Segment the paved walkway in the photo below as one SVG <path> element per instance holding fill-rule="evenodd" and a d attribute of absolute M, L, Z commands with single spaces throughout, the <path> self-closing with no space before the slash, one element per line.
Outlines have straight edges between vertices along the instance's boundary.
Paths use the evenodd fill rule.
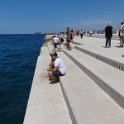
<path fill-rule="evenodd" d="M 30 94 L 28 103 L 25 117 L 24 122 L 24 124 L 72 124 L 68 110 L 65 102 L 63 96 L 59 83 L 54 84 L 50 84 L 48 79 L 47 72 L 47 68 L 49 64 L 51 59 L 47 48 L 48 47 L 44 46 L 41 49 L 41 51 L 40 55 L 37 60 L 37 63 L 35 72 L 32 84 L 32 86 Z"/>
<path fill-rule="evenodd" d="M 120 41 L 118 40 L 112 40 L 112 43 L 111 48 L 105 48 L 105 39 L 99 38 L 89 37 L 85 37 L 82 39 L 79 37 L 75 37 L 74 40 L 74 44 L 75 46 L 75 42 L 82 44 L 84 44 L 79 46 L 82 47 L 94 52 L 104 56 L 108 58 L 110 58 L 114 60 L 119 62 L 124 63 L 124 56 L 123 58 L 124 52 L 124 48 L 120 48 L 119 45 Z"/>
<path fill-rule="evenodd" d="M 72 122 L 71 118 L 64 99 L 63 96 L 61 89 L 60 84 L 50 84 L 48 80 L 47 73 L 46 69 L 50 61 L 50 58 L 48 48 L 45 46 L 43 46 L 41 52 L 40 56 L 38 58 L 36 68 L 31 90 L 30 97 L 28 103 L 24 124 L 49 124 L 71 124 Z M 73 47 L 76 45 L 86 49 L 102 55 L 117 61 L 124 63 L 124 57 L 121 56 L 124 55 L 124 48 L 119 48 L 119 40 L 112 40 L 112 44 L 111 48 L 105 48 L 105 39 L 89 37 L 85 37 L 82 39 L 79 37 L 75 37 L 74 40 L 74 44 L 72 44 L 72 48 Z M 61 59 L 63 55 L 67 61 L 67 63 L 69 67 L 71 66 L 68 59 L 64 54 L 63 52 L 57 52 Z M 49 42 L 49 48 L 52 49 L 52 47 Z M 62 45 L 62 49 L 65 49 L 64 46 L 65 45 Z M 80 89 L 80 85 L 78 88 Z M 70 80 L 71 78 L 67 79 Z M 65 78 L 67 78 L 66 75 Z"/>

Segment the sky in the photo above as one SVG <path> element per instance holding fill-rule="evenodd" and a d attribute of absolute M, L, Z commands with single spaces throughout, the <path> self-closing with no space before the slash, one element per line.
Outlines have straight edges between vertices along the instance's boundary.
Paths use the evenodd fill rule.
<path fill-rule="evenodd" d="M 120 26 L 120 22 L 124 20 L 124 13 L 123 15 L 124 9 L 124 0 L 60 0 L 9 0 L 0 0 L 0 34 L 28 34 L 38 32 L 58 32 L 65 31 L 66 27 L 71 27 L 75 29 L 76 30 L 80 30 L 81 28 L 84 30 L 100 30 L 104 29 L 104 28 L 108 22 L 109 21 L 111 21 L 114 28 L 118 28 Z"/>

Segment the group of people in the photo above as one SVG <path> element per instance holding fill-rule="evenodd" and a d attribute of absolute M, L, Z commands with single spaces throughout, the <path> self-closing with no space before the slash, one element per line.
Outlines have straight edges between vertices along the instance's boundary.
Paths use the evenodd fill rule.
<path fill-rule="evenodd" d="M 48 70 L 48 75 L 49 79 L 51 82 L 52 83 L 59 82 L 59 78 L 60 76 L 64 76 L 65 74 L 65 65 L 63 60 L 58 57 L 57 52 L 58 51 L 62 50 L 61 49 L 61 45 L 63 41 L 64 43 L 64 39 L 62 35 L 61 34 L 59 35 L 55 35 L 51 38 L 51 42 L 53 46 L 53 53 L 50 54 L 51 58 L 51 61 L 48 67 L 47 72 Z M 69 43 L 73 42 L 73 34 L 74 36 L 73 31 L 73 29 L 68 27 L 66 29 L 66 43 L 65 41 L 64 45 L 66 48 L 67 49 L 71 49 L 71 44 Z"/>
<path fill-rule="evenodd" d="M 56 50 L 57 48 L 60 52 L 61 48 L 61 43 L 64 42 L 64 39 L 62 35 L 58 36 L 59 35 L 56 35 L 52 37 L 52 43 L 54 47 L 53 50 L 54 48 L 54 53 L 52 53 L 50 54 L 51 58 L 51 61 L 47 70 L 48 72 L 48 76 L 50 81 L 53 82 L 59 82 L 59 78 L 60 76 L 64 76 L 65 74 L 65 65 L 62 59 L 59 58 L 56 52 Z M 111 41 L 113 33 L 113 28 L 110 21 L 109 23 L 108 21 L 108 25 L 105 28 L 105 34 L 106 40 L 105 47 L 111 47 Z M 69 43 L 73 42 L 74 32 L 72 28 L 67 27 L 66 30 L 66 41 L 65 45 L 67 49 L 71 49 L 71 44 Z M 119 31 L 120 43 L 120 47 L 124 47 L 124 22 L 121 22 L 121 25 Z M 83 31 L 81 28 L 80 33 L 81 38 L 83 38 Z"/>
<path fill-rule="evenodd" d="M 58 35 L 54 35 L 51 39 L 51 42 L 53 46 L 53 53 L 50 54 L 51 58 L 51 61 L 48 67 L 47 72 L 48 70 L 48 75 L 49 79 L 51 82 L 51 83 L 55 82 L 59 82 L 59 78 L 60 76 L 64 76 L 65 74 L 65 65 L 63 60 L 58 57 L 57 52 L 58 51 L 62 50 L 61 49 L 61 45 L 63 41 L 64 43 L 64 38 L 62 34 Z M 66 42 L 65 41 L 64 45 L 66 48 L 67 49 L 71 49 L 71 44 L 69 44 L 73 42 L 74 32 L 72 28 L 68 27 L 66 29 L 65 35 L 66 33 L 66 38 L 65 36 Z"/>
<path fill-rule="evenodd" d="M 53 46 L 53 51 L 61 51 L 61 43 L 62 45 L 63 41 L 64 43 L 64 46 L 67 47 L 65 48 L 70 50 L 71 48 L 71 43 L 73 43 L 74 32 L 72 28 L 67 27 L 66 29 L 65 36 L 66 34 L 66 38 L 65 39 L 67 40 L 64 40 L 64 39 L 63 34 L 55 35 L 51 38 L 51 42 Z M 65 43 L 64 41 L 66 41 Z"/>

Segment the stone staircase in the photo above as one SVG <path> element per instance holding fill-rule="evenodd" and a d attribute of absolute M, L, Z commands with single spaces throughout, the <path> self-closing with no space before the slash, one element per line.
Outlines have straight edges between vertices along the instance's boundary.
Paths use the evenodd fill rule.
<path fill-rule="evenodd" d="M 75 40 L 73 49 L 69 50 L 63 49 L 63 52 L 58 52 L 59 57 L 64 60 L 66 68 L 66 75 L 61 77 L 60 78 L 60 83 L 54 84 L 50 84 L 48 80 L 47 73 L 47 67 L 50 61 L 49 51 L 47 47 L 52 51 L 52 47 L 50 43 L 43 47 L 42 46 L 41 52 L 38 58 L 30 95 L 26 111 L 25 119 L 23 124 L 66 124 L 124 124 L 124 64 L 122 54 L 123 56 L 123 49 L 118 49 L 117 47 L 113 47 L 118 45 L 117 41 L 113 44 L 112 48 L 108 49 L 103 47 L 103 43 L 104 39 L 92 38 L 86 38 L 80 40 L 78 36 Z"/>
<path fill-rule="evenodd" d="M 107 57 L 97 54 L 97 58 L 95 55 L 93 51 L 91 50 L 89 51 L 79 46 L 81 45 L 77 45 L 71 50 L 64 50 L 63 53 L 59 53 L 60 58 L 61 58 L 65 61 L 66 67 L 66 71 L 67 69 L 66 75 L 60 78 L 60 84 L 62 89 L 63 95 L 65 99 L 70 115 L 73 124 L 123 124 L 124 122 L 124 109 L 123 111 L 124 105 L 124 80 L 123 63 L 121 63 L 111 59 L 108 61 Z"/>

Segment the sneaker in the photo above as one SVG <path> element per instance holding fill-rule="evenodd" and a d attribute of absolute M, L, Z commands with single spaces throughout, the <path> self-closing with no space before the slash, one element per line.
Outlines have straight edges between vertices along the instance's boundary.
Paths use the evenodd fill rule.
<path fill-rule="evenodd" d="M 58 80 L 53 80 L 49 83 L 58 83 L 60 81 Z"/>
<path fill-rule="evenodd" d="M 49 81 L 53 81 L 53 79 L 51 78 L 49 78 Z"/>

